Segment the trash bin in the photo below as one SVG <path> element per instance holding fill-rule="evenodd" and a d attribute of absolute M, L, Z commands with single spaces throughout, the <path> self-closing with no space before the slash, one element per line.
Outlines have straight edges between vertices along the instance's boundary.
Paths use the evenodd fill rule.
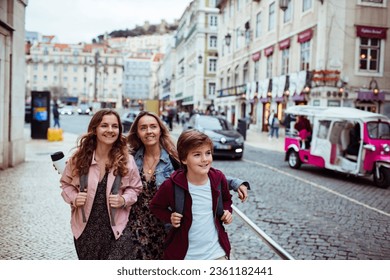
<path fill-rule="evenodd" d="M 238 129 L 237 129 L 239 133 L 243 136 L 244 140 L 246 140 L 247 123 L 247 120 L 244 118 L 240 119 L 238 119 Z"/>

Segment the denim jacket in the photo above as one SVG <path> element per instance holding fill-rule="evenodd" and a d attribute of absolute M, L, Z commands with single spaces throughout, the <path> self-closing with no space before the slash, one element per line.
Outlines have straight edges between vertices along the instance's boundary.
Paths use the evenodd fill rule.
<path fill-rule="evenodd" d="M 161 148 L 161 152 L 160 159 L 156 167 L 155 173 L 156 179 L 157 190 L 163 182 L 170 177 L 170 176 L 175 170 L 171 162 L 168 152 L 163 148 Z M 240 185 L 244 184 L 249 190 L 250 188 L 249 183 L 240 179 L 228 176 L 226 177 L 230 191 L 231 190 L 237 191 Z M 139 171 L 143 170 L 144 151 L 144 147 L 140 147 L 134 155 L 134 158 Z"/>
<path fill-rule="evenodd" d="M 156 182 L 157 190 L 161 184 L 167 179 L 168 179 L 173 172 L 174 172 L 174 168 L 170 160 L 168 152 L 164 149 L 162 147 L 160 158 L 155 170 Z M 143 170 L 144 154 L 144 147 L 141 147 L 141 148 L 137 150 L 134 156 L 135 161 L 139 171 Z"/>

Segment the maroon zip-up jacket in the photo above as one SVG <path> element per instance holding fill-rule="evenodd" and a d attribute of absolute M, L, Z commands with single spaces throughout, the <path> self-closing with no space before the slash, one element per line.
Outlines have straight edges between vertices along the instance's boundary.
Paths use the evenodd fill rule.
<path fill-rule="evenodd" d="M 172 227 L 167 236 L 164 246 L 164 259 L 173 260 L 177 260 L 184 259 L 188 249 L 188 235 L 192 222 L 192 199 L 188 189 L 188 183 L 185 172 L 181 168 L 172 174 L 160 187 L 152 200 L 150 204 L 150 209 L 153 214 L 165 223 L 170 224 L 171 213 L 175 211 L 174 183 L 185 190 L 183 216 L 180 227 L 176 228 Z M 210 180 L 212 197 L 212 201 L 214 217 L 214 221 L 217 228 L 220 245 L 225 250 L 227 258 L 230 258 L 230 252 L 231 248 L 227 233 L 219 218 L 216 217 L 217 203 L 220 192 L 217 187 L 221 182 L 221 190 L 224 210 L 229 210 L 232 214 L 232 200 L 224 174 L 219 170 L 211 168 L 208 174 Z"/>

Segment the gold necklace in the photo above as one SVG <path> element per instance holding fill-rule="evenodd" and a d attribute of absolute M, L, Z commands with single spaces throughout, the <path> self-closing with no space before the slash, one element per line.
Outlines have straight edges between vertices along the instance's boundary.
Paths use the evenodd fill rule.
<path fill-rule="evenodd" d="M 152 171 L 156 163 L 159 158 L 159 157 L 155 158 L 154 159 L 154 163 L 153 161 L 152 165 L 149 165 L 147 161 L 145 159 L 145 163 L 147 164 L 148 169 L 147 173 L 150 174 L 152 174 Z"/>

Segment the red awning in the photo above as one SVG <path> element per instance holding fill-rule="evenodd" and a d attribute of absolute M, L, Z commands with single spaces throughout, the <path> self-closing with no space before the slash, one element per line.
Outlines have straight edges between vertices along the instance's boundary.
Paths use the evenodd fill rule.
<path fill-rule="evenodd" d="M 298 43 L 303 43 L 308 41 L 311 40 L 311 39 L 313 35 L 313 30 L 311 29 L 307 29 L 309 30 L 306 30 L 298 34 Z"/>
<path fill-rule="evenodd" d="M 367 26 L 363 26 L 357 25 L 356 27 L 356 31 L 357 37 L 372 38 L 382 39 L 386 39 L 387 37 L 387 30 L 388 28 L 379 27 Z"/>
<path fill-rule="evenodd" d="M 290 38 L 288 38 L 284 40 L 279 42 L 279 50 L 281 50 L 286 49 L 290 47 L 290 40 L 291 42 Z"/>
<path fill-rule="evenodd" d="M 377 94 L 374 94 L 373 91 L 358 91 L 358 95 L 357 99 L 360 101 L 384 101 L 385 99 L 385 93 L 382 91 Z"/>
<path fill-rule="evenodd" d="M 299 101 L 303 101 L 307 100 L 305 98 L 305 94 L 303 93 L 298 94 L 294 93 L 293 97 L 292 95 L 292 100 L 296 102 Z"/>
<path fill-rule="evenodd" d="M 271 46 L 265 49 L 264 50 L 264 55 L 267 57 L 272 55 L 274 50 L 274 46 Z"/>
<path fill-rule="evenodd" d="M 258 61 L 261 57 L 261 52 L 259 51 L 260 52 L 253 53 L 252 56 L 252 60 L 254 61 Z"/>

